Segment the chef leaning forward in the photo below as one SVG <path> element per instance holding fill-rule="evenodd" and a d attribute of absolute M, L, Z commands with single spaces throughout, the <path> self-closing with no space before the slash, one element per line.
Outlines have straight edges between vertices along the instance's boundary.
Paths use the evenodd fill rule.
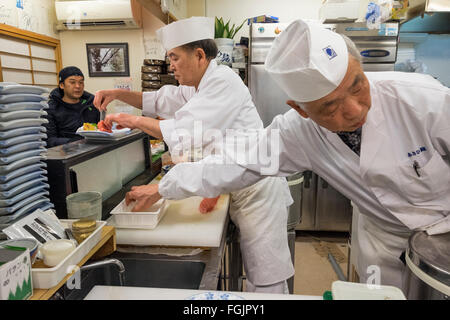
<path fill-rule="evenodd" d="M 214 42 L 214 20 L 210 18 L 196 17 L 172 23 L 158 30 L 157 34 L 167 52 L 175 76 L 181 85 L 177 87 L 167 85 L 155 92 L 131 92 L 123 90 L 103 90 L 96 93 L 94 105 L 101 110 L 105 110 L 108 103 L 115 99 L 119 99 L 143 110 L 144 117 L 122 114 L 113 114 L 106 117 L 105 122 L 109 127 L 113 121 L 124 127 L 138 128 L 153 136 L 161 138 L 167 143 L 172 154 L 180 152 L 175 152 L 188 133 L 190 137 L 195 138 L 196 124 L 200 123 L 204 132 L 214 128 L 219 134 L 224 134 L 227 129 L 263 129 L 262 122 L 252 101 L 250 93 L 239 76 L 226 66 L 218 66 L 214 59 L 217 54 L 217 48 Z M 268 177 L 255 184 L 248 183 L 246 189 L 234 188 L 231 195 L 230 216 L 240 231 L 240 239 L 245 271 L 248 279 L 247 290 L 261 292 L 288 293 L 286 280 L 294 274 L 294 270 L 287 241 L 287 207 L 293 203 L 286 178 Z M 146 186 L 133 187 L 133 199 L 146 194 Z M 203 147 L 215 142 L 206 137 L 200 141 Z M 157 116 L 166 119 L 161 121 L 153 118 Z M 135 207 L 145 204 L 139 202 Z"/>
<path fill-rule="evenodd" d="M 322 177 L 352 201 L 359 208 L 357 245 L 359 253 L 357 269 L 361 282 L 372 281 L 376 270 L 381 284 L 402 287 L 402 274 L 405 268 L 401 258 L 412 230 L 425 230 L 429 235 L 450 232 L 450 90 L 428 75 L 394 72 L 364 73 L 358 60 L 358 54 L 350 40 L 330 31 L 296 20 L 275 41 L 266 61 L 266 69 L 291 99 L 287 102 L 293 109 L 277 117 L 248 151 L 248 156 L 264 145 L 279 152 L 279 168 L 270 174 L 285 176 L 297 171 L 312 170 Z M 178 164 L 159 184 L 148 191 L 146 200 L 151 202 L 160 198 L 179 199 L 195 194 L 209 197 L 254 183 L 260 179 L 263 166 L 257 163 L 217 164 L 213 156 L 199 162 Z M 269 135 L 279 132 L 278 146 L 270 145 Z M 233 159 L 234 155 L 227 150 L 222 158 Z"/>

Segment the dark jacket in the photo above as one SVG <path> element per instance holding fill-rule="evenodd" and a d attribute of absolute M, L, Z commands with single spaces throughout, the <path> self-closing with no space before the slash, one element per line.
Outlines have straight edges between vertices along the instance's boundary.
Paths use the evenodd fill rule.
<path fill-rule="evenodd" d="M 94 96 L 85 90 L 78 103 L 74 104 L 65 103 L 62 99 L 63 91 L 56 87 L 49 95 L 49 109 L 46 110 L 48 114 L 46 117 L 50 123 L 44 125 L 47 129 L 47 146 L 48 148 L 78 140 L 83 138 L 83 137 L 75 133 L 78 128 L 82 126 L 84 122 L 94 123 L 98 123 L 100 119 L 100 113 L 93 105 Z"/>

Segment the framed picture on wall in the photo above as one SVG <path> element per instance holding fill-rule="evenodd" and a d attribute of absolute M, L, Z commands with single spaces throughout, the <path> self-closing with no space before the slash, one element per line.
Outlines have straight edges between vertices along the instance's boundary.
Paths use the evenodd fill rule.
<path fill-rule="evenodd" d="M 128 43 L 87 43 L 86 46 L 88 63 L 89 77 L 119 77 L 123 76 L 126 77 L 130 75 L 129 66 Z"/>

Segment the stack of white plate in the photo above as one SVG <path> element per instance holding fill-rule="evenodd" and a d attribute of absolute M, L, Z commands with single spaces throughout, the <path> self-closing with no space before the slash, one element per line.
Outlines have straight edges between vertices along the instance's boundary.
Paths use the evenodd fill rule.
<path fill-rule="evenodd" d="M 48 108 L 47 99 L 49 90 L 45 88 L 34 86 L 0 82 L 0 225 L 7 225 L 39 208 L 45 210 L 54 207 L 47 196 L 49 196 L 45 158 L 46 148 L 46 130 L 43 124 L 49 121 L 42 117 L 48 113 L 44 110 Z"/>

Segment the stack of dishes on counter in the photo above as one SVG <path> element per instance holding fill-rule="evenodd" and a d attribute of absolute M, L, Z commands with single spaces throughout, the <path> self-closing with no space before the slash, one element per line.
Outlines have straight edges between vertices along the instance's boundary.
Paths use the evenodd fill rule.
<path fill-rule="evenodd" d="M 47 103 L 48 89 L 35 86 L 12 83 L 0 82 L 0 230 L 22 217 L 38 209 L 46 210 L 54 207 L 47 196 L 49 196 L 45 158 L 46 146 L 46 130 L 43 124 L 49 122 L 42 117 L 47 114 L 45 110 L 49 107 Z"/>
<path fill-rule="evenodd" d="M 161 75 L 166 73 L 166 68 L 164 60 L 149 59 L 144 59 L 144 64 L 141 68 L 142 73 L 141 77 L 142 83 L 142 92 L 149 91 L 154 91 L 158 90 L 161 86 Z"/>

